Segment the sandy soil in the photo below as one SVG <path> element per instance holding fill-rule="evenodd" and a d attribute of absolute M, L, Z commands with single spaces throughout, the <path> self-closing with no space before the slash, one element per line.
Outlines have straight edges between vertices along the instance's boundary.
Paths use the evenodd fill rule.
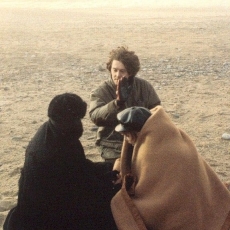
<path fill-rule="evenodd" d="M 141 69 L 138 76 L 149 80 L 155 88 L 161 99 L 164 107 L 171 115 L 175 123 L 189 134 L 200 152 L 223 181 L 230 181 L 230 141 L 222 139 L 222 133 L 230 133 L 230 39 L 230 11 L 226 9 L 210 9 L 202 10 L 176 9 L 172 10 L 166 9 L 71 9 L 65 10 L 0 8 L 0 44 L 1 48 L 0 57 L 0 90 L 1 94 L 0 105 L 0 137 L 1 141 L 0 184 L 0 225 L 1 227 L 9 209 L 16 205 L 20 169 L 23 165 L 25 149 L 29 141 L 33 136 L 40 125 L 47 120 L 47 108 L 50 101 L 55 95 L 67 92 L 73 92 L 81 96 L 88 104 L 90 91 L 109 76 L 104 67 L 110 50 L 118 46 L 125 45 L 138 54 L 141 62 Z M 88 114 L 83 120 L 85 131 L 81 139 L 84 146 L 87 157 L 95 161 L 101 160 L 94 146 L 95 132 L 91 130 L 93 126 Z"/>

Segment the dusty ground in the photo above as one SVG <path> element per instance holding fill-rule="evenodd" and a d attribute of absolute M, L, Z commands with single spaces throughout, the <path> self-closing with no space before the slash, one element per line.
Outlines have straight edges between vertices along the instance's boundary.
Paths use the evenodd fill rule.
<path fill-rule="evenodd" d="M 0 225 L 1 227 L 8 210 L 16 204 L 17 194 L 17 183 L 24 160 L 24 154 L 26 146 L 40 125 L 47 120 L 47 108 L 50 101 L 55 95 L 67 92 L 73 92 L 79 95 L 89 103 L 89 92 L 108 76 L 105 66 L 109 51 L 118 46 L 125 45 L 138 54 L 141 62 L 141 70 L 138 75 L 150 81 L 159 95 L 165 108 L 171 115 L 175 123 L 189 134 L 200 152 L 223 181 L 230 181 L 230 141 L 221 139 L 223 133 L 230 133 L 230 22 L 230 11 L 226 9 L 192 10 L 184 9 L 180 10 L 126 9 L 88 9 L 57 10 L 0 8 L 0 44 L 1 48 L 0 57 L 0 89 L 1 93 L 0 106 L 1 115 L 0 120 L 1 155 L 0 170 Z M 93 160 L 101 160 L 94 146 L 95 132 L 90 130 L 93 126 L 88 115 L 83 119 L 85 131 L 81 139 L 88 157 Z"/>

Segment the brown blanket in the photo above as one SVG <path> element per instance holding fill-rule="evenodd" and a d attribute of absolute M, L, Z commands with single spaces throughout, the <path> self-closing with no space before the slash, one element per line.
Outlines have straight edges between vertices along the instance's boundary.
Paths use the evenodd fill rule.
<path fill-rule="evenodd" d="M 129 162 L 130 156 L 127 156 L 127 142 L 123 144 L 121 159 L 121 170 L 123 181 L 122 189 L 115 196 L 111 202 L 111 206 L 114 218 L 119 229 L 129 230 L 142 229 L 155 229 L 170 230 L 174 229 L 197 230 L 217 230 L 230 228 L 230 193 L 220 180 L 216 174 L 197 151 L 193 143 L 186 133 L 176 127 L 161 106 L 158 106 L 151 111 L 152 115 L 146 122 L 141 131 L 134 148 L 131 162 Z"/>

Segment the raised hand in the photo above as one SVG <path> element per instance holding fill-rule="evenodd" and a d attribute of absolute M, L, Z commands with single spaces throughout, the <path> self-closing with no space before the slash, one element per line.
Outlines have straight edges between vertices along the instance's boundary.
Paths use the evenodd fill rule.
<path fill-rule="evenodd" d="M 118 81 L 117 89 L 116 94 L 117 92 L 117 99 L 116 97 L 118 105 L 124 104 L 127 100 L 130 95 L 130 94 L 132 90 L 132 81 L 129 81 L 128 78 L 124 77 L 122 79 Z"/>

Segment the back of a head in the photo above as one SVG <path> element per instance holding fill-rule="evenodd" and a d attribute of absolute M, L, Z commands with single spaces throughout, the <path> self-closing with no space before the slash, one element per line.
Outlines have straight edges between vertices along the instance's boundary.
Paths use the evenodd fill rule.
<path fill-rule="evenodd" d="M 126 109 L 117 114 L 117 118 L 120 124 L 116 126 L 115 131 L 120 132 L 134 131 L 139 132 L 142 128 L 146 121 L 151 115 L 151 111 L 143 107 L 134 106 Z"/>
<path fill-rule="evenodd" d="M 83 132 L 83 128 L 81 120 L 85 115 L 87 106 L 86 102 L 83 101 L 81 97 L 75 94 L 71 93 L 65 93 L 56 96 L 52 99 L 49 105 L 48 110 L 48 118 L 49 116 L 51 122 L 54 127 L 56 132 L 66 136 L 75 136 L 79 137 L 81 136 Z"/>
<path fill-rule="evenodd" d="M 85 116 L 86 112 L 86 108 L 87 106 L 80 96 L 77 95 L 72 93 L 65 93 L 56 96 L 52 99 L 49 105 L 48 110 L 48 117 L 55 121 L 56 122 L 70 122 L 75 119 L 81 119 Z"/>

